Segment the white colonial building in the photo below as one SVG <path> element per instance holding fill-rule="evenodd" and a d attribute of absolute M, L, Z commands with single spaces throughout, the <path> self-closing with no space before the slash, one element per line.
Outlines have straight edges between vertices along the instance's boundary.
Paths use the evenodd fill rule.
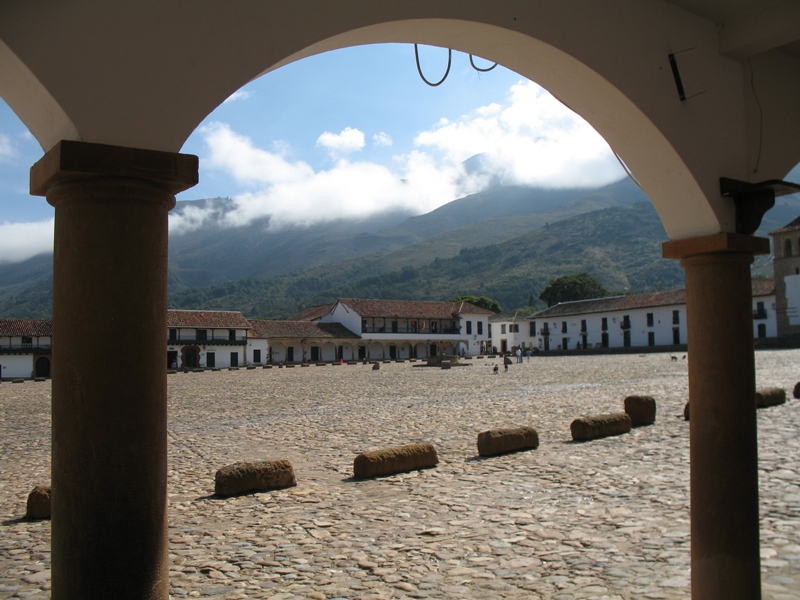
<path fill-rule="evenodd" d="M 45 320 L 0 319 L 0 379 L 44 377 L 49 377 L 51 369 L 52 330 L 52 321 Z"/>
<path fill-rule="evenodd" d="M 481 353 L 488 343 L 489 319 L 491 311 L 466 302 L 435 302 L 362 299 L 342 298 L 330 304 L 313 307 L 294 317 L 293 321 L 313 321 L 322 324 L 338 323 L 359 337 L 359 341 L 350 343 L 352 359 L 359 360 L 424 358 L 441 355 L 475 356 Z"/>
<path fill-rule="evenodd" d="M 491 315 L 489 319 L 489 345 L 492 352 L 498 352 L 502 354 L 513 352 L 518 348 L 525 350 L 535 348 L 537 344 L 535 326 L 529 319 L 531 313 L 518 311 L 507 311 Z"/>
<path fill-rule="evenodd" d="M 221 368 L 243 366 L 247 364 L 247 332 L 250 328 L 250 324 L 239 311 L 168 310 L 167 321 L 168 325 L 167 338 L 167 366 L 174 369 Z"/>
<path fill-rule="evenodd" d="M 561 303 L 530 316 L 531 329 L 536 331 L 538 348 L 543 351 L 600 348 L 635 348 L 680 346 L 687 343 L 686 314 L 686 297 L 685 290 L 604 298 Z M 778 336 L 776 313 L 775 285 L 773 280 L 754 280 L 752 284 L 753 292 L 753 326 L 755 338 L 773 338 Z"/>
<path fill-rule="evenodd" d="M 311 321 L 249 320 L 251 328 L 248 332 L 248 353 L 252 345 L 255 353 L 258 346 L 265 348 L 264 361 L 270 363 L 333 362 L 341 360 L 347 361 L 355 360 L 360 337 L 339 323 L 319 323 Z M 254 363 L 260 362 L 252 358 Z"/>

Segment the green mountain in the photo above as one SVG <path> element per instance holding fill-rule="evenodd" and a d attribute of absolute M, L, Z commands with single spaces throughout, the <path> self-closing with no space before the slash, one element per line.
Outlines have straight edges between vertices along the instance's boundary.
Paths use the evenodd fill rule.
<path fill-rule="evenodd" d="M 386 267 L 393 263 L 393 256 L 363 258 L 345 261 L 269 279 L 248 279 L 223 285 L 191 290 L 173 295 L 169 304 L 176 308 L 236 308 L 251 316 L 288 317 L 309 306 L 332 301 L 338 297 L 357 297 L 435 300 L 460 295 L 484 295 L 496 299 L 506 308 L 525 307 L 531 294 L 536 298 L 552 277 L 586 271 L 598 279 L 609 289 L 618 292 L 642 292 L 677 288 L 683 286 L 683 273 L 677 261 L 662 260 L 660 244 L 666 237 L 658 215 L 650 203 L 635 204 L 599 210 L 560 221 L 498 244 L 462 249 L 454 256 L 393 270 Z"/>

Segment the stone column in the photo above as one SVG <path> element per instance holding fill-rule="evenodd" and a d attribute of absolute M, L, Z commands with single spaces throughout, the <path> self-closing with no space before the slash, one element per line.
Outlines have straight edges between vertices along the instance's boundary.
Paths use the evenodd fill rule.
<path fill-rule="evenodd" d="M 97 598 L 168 599 L 166 463 L 166 367 L 167 213 L 175 204 L 174 194 L 197 183 L 197 158 L 192 156 L 62 140 L 31 168 L 31 194 L 44 195 L 55 208 L 53 313 L 52 454 L 52 596 L 55 600 Z"/>
<path fill-rule="evenodd" d="M 760 585 L 757 441 L 752 301 L 750 267 L 754 254 L 769 253 L 769 240 L 738 234 L 723 233 L 705 237 L 664 243 L 664 257 L 680 259 L 686 275 L 690 420 L 691 502 L 691 565 L 692 597 L 705 600 L 753 600 L 761 597 Z"/>

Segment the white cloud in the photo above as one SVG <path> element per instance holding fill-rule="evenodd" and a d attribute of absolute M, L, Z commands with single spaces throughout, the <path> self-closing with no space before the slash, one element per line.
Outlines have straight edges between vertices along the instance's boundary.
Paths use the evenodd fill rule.
<path fill-rule="evenodd" d="M 393 139 L 387 132 L 381 132 L 372 136 L 373 142 L 375 146 L 390 147 L 393 145 Z"/>
<path fill-rule="evenodd" d="M 54 225 L 54 217 L 47 221 L 22 223 L 11 223 L 5 222 L 0 225 L 0 263 L 10 263 L 23 261 L 42 253 L 51 253 L 53 249 Z"/>
<path fill-rule="evenodd" d="M 441 119 L 428 131 L 418 134 L 414 141 L 416 150 L 395 156 L 390 167 L 364 160 L 354 161 L 344 155 L 364 148 L 365 134 L 359 130 L 348 127 L 338 134 L 326 132 L 319 136 L 316 144 L 330 150 L 336 162 L 326 170 L 315 170 L 306 162 L 290 159 L 291 149 L 284 144 L 276 144 L 272 152 L 255 146 L 253 141 L 222 123 L 212 123 L 201 130 L 210 153 L 203 160 L 202 169 L 218 169 L 231 175 L 244 191 L 234 198 L 234 209 L 223 216 L 223 225 L 238 226 L 269 216 L 271 227 L 318 222 L 340 218 L 357 218 L 401 208 L 421 214 L 467 194 L 479 192 L 493 176 L 506 183 L 556 187 L 598 186 L 617 180 L 624 175 L 606 142 L 586 123 L 536 84 L 522 81 L 511 88 L 507 102 L 490 104 L 454 120 Z M 199 208 L 172 217 L 171 231 L 178 233 L 199 227 L 213 215 Z M 482 172 L 466 174 L 463 161 L 480 153 Z M 371 137 L 376 145 L 391 145 L 392 139 L 388 133 L 381 132 Z"/>
<path fill-rule="evenodd" d="M 454 121 L 441 120 L 436 127 L 417 136 L 414 142 L 418 147 L 440 152 L 443 160 L 455 163 L 463 161 L 480 153 L 489 167 L 507 183 L 551 187 L 575 187 L 601 185 L 617 180 L 624 175 L 612 152 L 603 138 L 582 119 L 537 85 L 530 82 L 520 82 L 512 87 L 508 104 L 490 104 Z"/>
<path fill-rule="evenodd" d="M 231 102 L 239 100 L 245 100 L 250 97 L 250 93 L 242 89 L 235 92 L 228 97 L 224 102 L 225 103 Z"/>
<path fill-rule="evenodd" d="M 347 127 L 338 134 L 332 133 L 327 131 L 320 135 L 317 141 L 317 145 L 324 147 L 336 154 L 336 155 L 349 153 L 363 149 L 365 145 L 365 137 L 363 131 L 349 127 Z"/>
<path fill-rule="evenodd" d="M 11 160 L 15 156 L 17 152 L 12 142 L 11 138 L 7 135 L 0 132 L 0 162 Z"/>

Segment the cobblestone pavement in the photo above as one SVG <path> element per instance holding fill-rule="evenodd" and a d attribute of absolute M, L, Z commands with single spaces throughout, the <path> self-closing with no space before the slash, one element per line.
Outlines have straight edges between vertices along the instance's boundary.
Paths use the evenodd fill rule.
<path fill-rule="evenodd" d="M 493 376 L 493 360 L 473 360 L 470 367 L 447 370 L 412 367 L 411 363 L 382 364 L 378 372 L 365 365 L 188 373 L 169 375 L 169 418 L 170 572 L 172 597 L 357 599 L 432 598 L 674 599 L 689 598 L 688 426 L 681 416 L 687 393 L 686 361 L 663 354 L 595 357 L 538 357 Z M 49 521 L 23 522 L 27 493 L 37 484 L 49 483 L 49 383 L 1 384 L 0 394 L 0 597 L 49 597 Z M 800 401 L 791 399 L 784 405 L 759 411 L 762 583 L 765 599 L 800 598 Z M 214 472 L 221 466 L 238 460 L 289 458 L 297 475 L 298 487 L 222 500 L 212 497 Z M 625 395 L 652 394 L 659 404 L 656 424 L 622 436 L 578 444 L 570 442 L 569 423 L 577 416 L 622 410 Z M 353 457 L 363 451 L 415 442 L 431 442 L 437 447 L 441 464 L 433 469 L 367 481 L 351 480 Z M 534 426 L 540 435 L 540 449 L 486 459 L 477 458 L 476 437 L 481 430 L 522 425 Z M 800 350 L 757 352 L 758 386 L 792 389 L 799 377 Z"/>

